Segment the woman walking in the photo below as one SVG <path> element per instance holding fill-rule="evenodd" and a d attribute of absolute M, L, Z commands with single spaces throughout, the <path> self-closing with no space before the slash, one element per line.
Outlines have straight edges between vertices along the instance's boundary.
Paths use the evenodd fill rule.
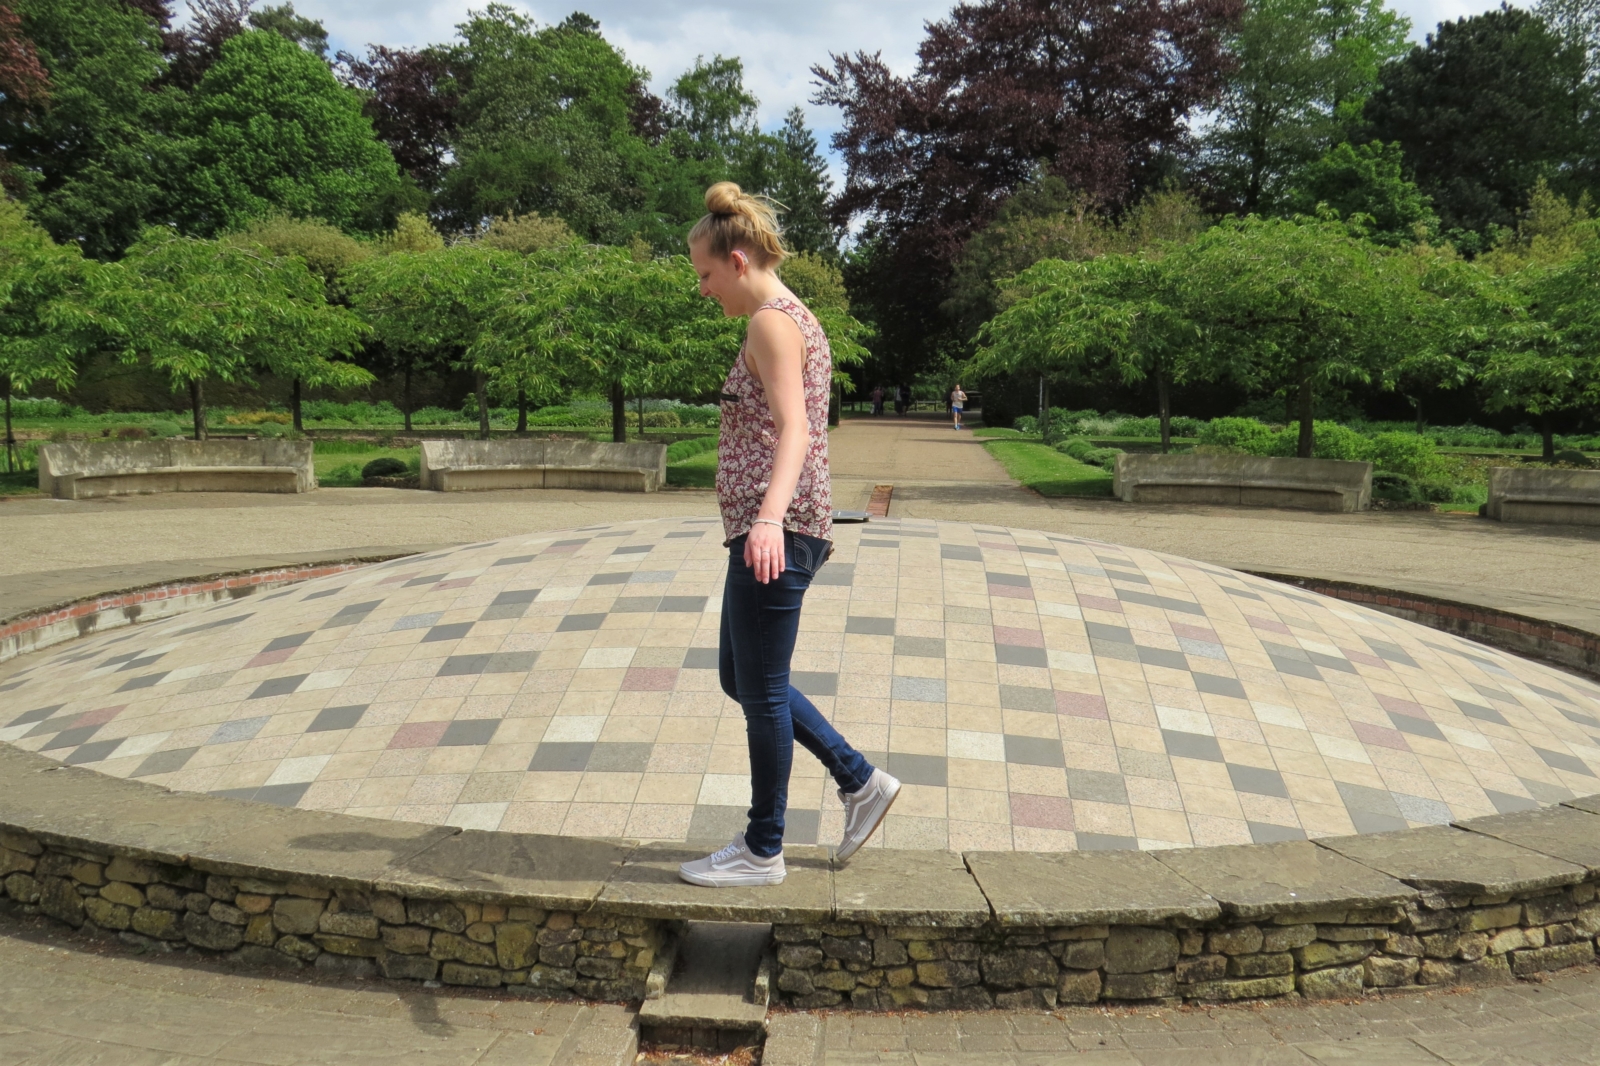
<path fill-rule="evenodd" d="M 721 619 L 719 669 L 723 691 L 742 706 L 746 719 L 752 793 L 747 829 L 719 851 L 679 867 L 683 880 L 708 887 L 775 885 L 785 880 L 782 840 L 794 741 L 798 739 L 834 777 L 845 812 L 844 834 L 835 858 L 847 859 L 865 843 L 895 800 L 901 783 L 868 763 L 790 683 L 790 666 L 805 591 L 832 549 L 831 489 L 827 455 L 827 421 L 831 376 L 831 349 L 816 319 L 784 285 L 775 271 L 786 255 L 771 206 L 724 181 L 706 191 L 706 213 L 687 238 L 702 294 L 719 301 L 728 317 L 749 316 L 746 339 L 724 383 L 716 485 L 729 555 Z"/>

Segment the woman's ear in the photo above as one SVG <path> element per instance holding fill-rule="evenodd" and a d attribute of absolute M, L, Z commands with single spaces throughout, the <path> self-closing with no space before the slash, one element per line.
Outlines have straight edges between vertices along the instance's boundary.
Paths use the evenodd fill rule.
<path fill-rule="evenodd" d="M 748 256 L 741 250 L 736 249 L 730 254 L 737 264 L 738 273 L 741 277 L 748 271 Z"/>

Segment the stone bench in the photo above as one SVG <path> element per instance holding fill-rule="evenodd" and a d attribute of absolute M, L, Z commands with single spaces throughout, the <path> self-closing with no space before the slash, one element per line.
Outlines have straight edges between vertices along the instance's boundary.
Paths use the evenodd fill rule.
<path fill-rule="evenodd" d="M 651 443 L 603 443 L 588 441 L 506 439 L 498 440 L 436 440 L 423 442 L 420 470 L 421 488 L 439 491 L 461 491 L 538 488 L 572 488 L 651 492 L 660 488 L 666 478 L 666 445 Z"/>
<path fill-rule="evenodd" d="M 1485 514 L 1495 520 L 1511 522 L 1600 525 L 1600 470 L 1576 470 L 1509 467 L 1495 467 L 1490 470 L 1489 493 Z"/>
<path fill-rule="evenodd" d="M 100 441 L 51 443 L 40 446 L 38 482 L 40 490 L 57 498 L 74 500 L 121 495 L 192 491 L 299 493 L 316 488 L 312 442 L 275 440 L 216 440 L 210 441 L 166 440 L 162 441 Z"/>
<path fill-rule="evenodd" d="M 1113 493 L 1123 501 L 1133 503 L 1185 503 L 1286 508 L 1346 512 L 1368 509 L 1371 503 L 1372 464 L 1331 460 L 1265 457 L 1227 454 L 1220 455 L 1123 453 L 1117 457 Z"/>

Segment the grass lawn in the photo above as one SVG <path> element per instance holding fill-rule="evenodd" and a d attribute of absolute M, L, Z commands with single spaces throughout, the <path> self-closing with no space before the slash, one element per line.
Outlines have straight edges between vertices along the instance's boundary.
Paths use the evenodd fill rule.
<path fill-rule="evenodd" d="M 976 435 L 992 437 L 983 446 L 1002 464 L 1013 479 L 1047 497 L 1108 497 L 1112 495 L 1113 475 L 1108 471 L 1079 462 L 1035 440 L 1006 438 L 998 432 L 979 430 Z"/>
<path fill-rule="evenodd" d="M 395 447 L 349 441 L 319 441 L 313 447 L 313 463 L 319 485 L 327 487 L 358 487 L 362 485 L 361 469 L 369 462 L 379 457 L 392 457 L 403 461 L 414 474 L 419 469 L 421 446 Z"/>
<path fill-rule="evenodd" d="M 695 488 L 714 488 L 717 463 L 717 451 L 713 447 L 681 461 L 669 464 L 667 468 L 667 485 Z"/>

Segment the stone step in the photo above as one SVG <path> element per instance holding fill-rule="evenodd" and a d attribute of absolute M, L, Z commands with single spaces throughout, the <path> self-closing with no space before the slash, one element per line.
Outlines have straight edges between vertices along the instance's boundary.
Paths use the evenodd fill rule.
<path fill-rule="evenodd" d="M 765 1026 L 772 973 L 771 928 L 769 924 L 693 921 L 686 923 L 676 945 L 676 963 L 658 995 L 655 974 L 638 1018 L 643 1038 L 648 1042 L 725 1050 L 758 1042 Z"/>

